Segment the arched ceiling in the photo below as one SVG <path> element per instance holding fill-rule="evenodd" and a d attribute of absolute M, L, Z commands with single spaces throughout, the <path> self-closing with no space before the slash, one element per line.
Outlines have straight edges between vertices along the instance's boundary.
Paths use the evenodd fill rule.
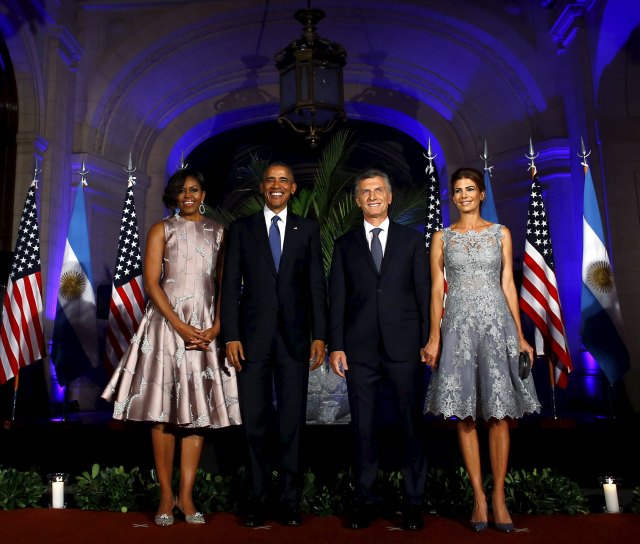
<path fill-rule="evenodd" d="M 95 42 L 96 49 L 86 51 L 78 70 L 94 72 L 87 93 L 85 120 L 87 147 L 98 154 L 123 155 L 135 147 L 144 161 L 157 154 L 167 157 L 180 148 L 189 150 L 221 130 L 276 118 L 278 109 L 278 76 L 272 55 L 301 34 L 302 27 L 293 18 L 293 11 L 305 6 L 292 0 L 256 1 L 248 0 L 235 2 L 147 2 L 150 8 L 143 18 L 131 19 L 126 11 L 142 2 L 84 2 L 82 16 L 89 43 Z M 321 36 L 343 44 L 349 55 L 344 73 L 348 117 L 355 119 L 372 120 L 398 128 L 422 142 L 431 136 L 461 160 L 476 156 L 482 139 L 490 135 L 493 145 L 513 147 L 516 134 L 523 145 L 531 134 L 534 117 L 548 107 L 537 57 L 536 35 L 527 29 L 527 18 L 536 14 L 507 8 L 515 2 L 504 2 L 506 8 L 487 10 L 470 1 L 394 1 L 335 0 L 312 3 L 327 12 L 317 29 Z M 543 9 L 533 5 L 528 10 Z"/>

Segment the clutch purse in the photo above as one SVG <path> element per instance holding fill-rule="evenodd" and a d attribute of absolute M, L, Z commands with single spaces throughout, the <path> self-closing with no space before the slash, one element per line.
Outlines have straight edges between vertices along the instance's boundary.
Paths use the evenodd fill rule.
<path fill-rule="evenodd" d="M 526 352 L 521 352 L 519 356 L 518 368 L 519 372 L 519 377 L 523 380 L 527 378 L 530 375 L 531 365 L 529 354 Z"/>

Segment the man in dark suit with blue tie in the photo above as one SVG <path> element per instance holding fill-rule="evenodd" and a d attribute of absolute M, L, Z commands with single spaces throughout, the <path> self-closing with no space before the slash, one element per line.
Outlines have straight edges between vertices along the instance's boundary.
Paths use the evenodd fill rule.
<path fill-rule="evenodd" d="M 401 450 L 404 493 L 403 527 L 410 531 L 424 528 L 422 505 L 426 474 L 426 464 L 422 439 L 422 402 L 425 368 L 421 362 L 420 349 L 427 343 L 429 328 L 429 304 L 430 288 L 428 260 L 423 236 L 415 230 L 389 221 L 388 208 L 392 201 L 392 190 L 389 176 L 381 170 L 371 169 L 356 177 L 355 201 L 363 211 L 364 225 L 341 236 L 335 243 L 329 282 L 329 346 L 331 368 L 337 375 L 346 378 L 355 444 L 356 503 L 349 519 L 349 527 L 356 529 L 368 527 L 374 518 L 376 498 L 371 494 L 378 467 L 375 421 L 380 384 L 384 381 L 390 385 L 402 438 L 398 446 Z"/>
<path fill-rule="evenodd" d="M 299 500 L 301 491 L 300 451 L 301 432 L 305 423 L 308 374 L 323 363 L 325 356 L 326 322 L 326 286 L 322 262 L 319 227 L 317 221 L 296 216 L 286 206 L 297 189 L 291 168 L 284 163 L 273 163 L 266 170 L 259 188 L 266 202 L 263 211 L 237 220 L 231 225 L 226 240 L 221 298 L 221 322 L 227 357 L 238 371 L 239 401 L 249 452 L 250 498 L 244 524 L 250 528 L 263 525 L 272 469 L 278 470 L 279 480 L 280 521 L 286 525 L 295 526 L 301 523 Z M 277 445 L 277 466 L 271 467 L 269 446 L 274 441 Z M 270 439 L 269 432 L 273 425 L 277 430 L 275 441 Z"/>

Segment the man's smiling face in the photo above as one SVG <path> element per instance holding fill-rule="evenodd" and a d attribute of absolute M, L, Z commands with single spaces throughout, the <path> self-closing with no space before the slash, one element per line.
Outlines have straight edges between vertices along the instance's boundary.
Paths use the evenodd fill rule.
<path fill-rule="evenodd" d="M 389 190 L 383 178 L 378 176 L 365 179 L 358 184 L 356 194 L 356 203 L 363 210 L 364 219 L 370 222 L 373 219 L 382 220 L 386 219 L 388 212 L 388 208 L 392 201 L 392 194 Z"/>
<path fill-rule="evenodd" d="M 293 175 L 290 169 L 285 166 L 275 165 L 267 168 L 260 186 L 260 191 L 264 196 L 267 207 L 275 213 L 279 213 L 286 208 L 289 199 L 295 192 L 297 187 L 293 179 Z"/>

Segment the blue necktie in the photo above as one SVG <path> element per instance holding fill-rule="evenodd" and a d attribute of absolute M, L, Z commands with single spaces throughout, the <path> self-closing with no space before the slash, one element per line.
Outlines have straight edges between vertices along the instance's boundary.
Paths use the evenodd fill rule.
<path fill-rule="evenodd" d="M 276 214 L 272 219 L 271 225 L 269 229 L 269 242 L 275 265 L 276 271 L 278 271 L 281 257 L 281 238 L 280 231 L 277 224 L 280 219 Z"/>
<path fill-rule="evenodd" d="M 372 235 L 371 246 L 371 253 L 378 272 L 380 272 L 381 265 L 383 256 L 382 246 L 379 237 L 379 233 L 383 230 L 380 228 L 375 228 L 371 230 Z"/>

